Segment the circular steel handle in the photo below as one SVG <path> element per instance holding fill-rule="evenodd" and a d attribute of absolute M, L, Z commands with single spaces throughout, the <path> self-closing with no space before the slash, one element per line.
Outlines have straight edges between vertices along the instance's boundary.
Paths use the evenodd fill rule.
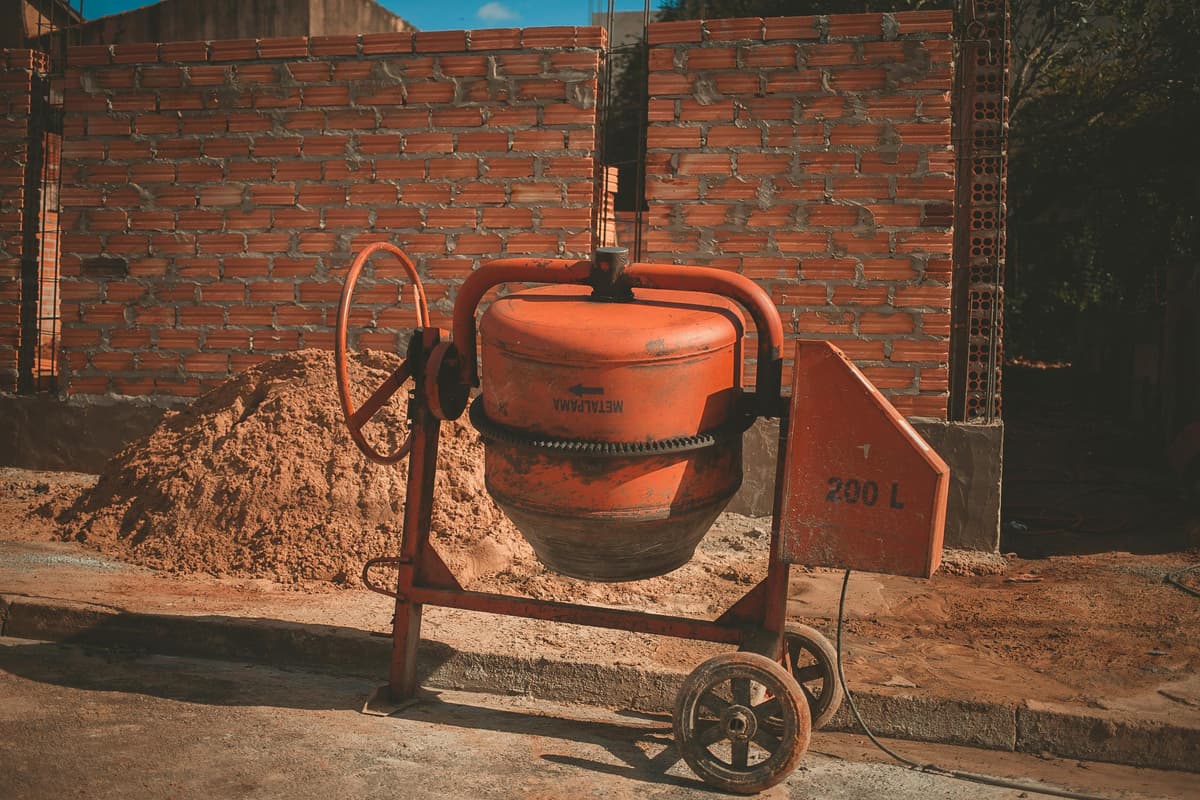
<path fill-rule="evenodd" d="M 384 464 L 396 463 L 407 455 L 412 445 L 411 431 L 402 445 L 390 454 L 380 453 L 366 441 L 361 430 L 366 424 L 404 384 L 413 374 L 413 367 L 407 360 L 356 410 L 351 396 L 348 366 L 347 332 L 354 290 L 363 269 L 371 256 L 380 251 L 387 252 L 397 257 L 414 286 L 417 328 L 425 328 L 430 323 L 426 297 L 415 265 L 400 249 L 386 242 L 377 242 L 370 245 L 360 252 L 350 266 L 340 298 L 335 329 L 335 372 L 340 402 L 351 437 L 362 453 L 373 462 Z"/>

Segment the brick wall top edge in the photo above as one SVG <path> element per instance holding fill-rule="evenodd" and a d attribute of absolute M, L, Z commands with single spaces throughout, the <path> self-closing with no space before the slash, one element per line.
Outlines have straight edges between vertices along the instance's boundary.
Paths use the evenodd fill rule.
<path fill-rule="evenodd" d="M 917 34 L 947 35 L 953 32 L 954 14 L 952 10 L 927 10 L 884 13 L 845 14 L 759 18 L 755 17 L 705 20 L 688 20 L 651 23 L 647 30 L 650 46 L 668 46 L 717 42 L 767 41 L 797 39 L 894 38 L 899 35 L 910 36 Z"/>
<path fill-rule="evenodd" d="M 409 31 L 336 36 L 292 37 L 104 45 L 76 45 L 67 49 L 67 64 L 82 67 L 122 64 L 217 62 L 276 60 L 315 57 L 419 53 L 474 52 L 502 50 L 547 49 L 598 49 L 606 46 L 606 31 L 600 26 L 562 26 L 552 27 L 434 31 Z M 0 65 L 6 65 L 15 60 L 32 58 L 30 50 L 4 50 Z"/>

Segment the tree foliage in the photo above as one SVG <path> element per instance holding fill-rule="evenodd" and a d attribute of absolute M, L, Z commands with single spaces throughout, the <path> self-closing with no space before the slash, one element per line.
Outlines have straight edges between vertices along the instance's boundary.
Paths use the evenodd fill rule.
<path fill-rule="evenodd" d="M 1008 263 L 1009 351 L 1044 357 L 1070 357 L 1081 314 L 1125 315 L 1152 310 L 1163 301 L 1164 272 L 1181 266 L 1195 273 L 1200 247 L 1200 163 L 1195 146 L 1200 118 L 1200 54 L 1195 38 L 1200 32 L 1200 8 L 1191 0 L 1099 0 L 1065 3 L 1048 0 L 1014 0 L 1023 27 L 1013 37 L 1023 59 L 1014 65 L 1010 174 L 1010 246 Z"/>

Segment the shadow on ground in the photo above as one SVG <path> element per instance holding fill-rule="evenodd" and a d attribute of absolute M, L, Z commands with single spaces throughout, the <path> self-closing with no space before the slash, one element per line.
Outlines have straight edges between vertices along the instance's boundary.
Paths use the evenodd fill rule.
<path fill-rule="evenodd" d="M 0 671 L 38 683 L 91 692 L 114 692 L 210 706 L 270 707 L 307 710 L 360 711 L 379 683 L 371 678 L 334 676 L 276 665 L 270 666 L 145 654 L 121 649 L 102 649 L 78 643 L 48 643 L 9 639 L 0 646 Z M 548 753 L 541 756 L 545 761 L 636 780 L 697 789 L 708 788 L 696 778 L 667 774 L 680 760 L 674 745 L 670 719 L 665 715 L 619 715 L 599 709 L 554 706 L 552 713 L 533 713 L 501 707 L 505 699 L 497 698 L 494 704 L 475 705 L 444 698 L 440 692 L 423 691 L 418 700 L 389 715 L 395 718 L 471 730 L 547 738 L 599 746 L 613 756 L 619 764 L 570 755 Z"/>

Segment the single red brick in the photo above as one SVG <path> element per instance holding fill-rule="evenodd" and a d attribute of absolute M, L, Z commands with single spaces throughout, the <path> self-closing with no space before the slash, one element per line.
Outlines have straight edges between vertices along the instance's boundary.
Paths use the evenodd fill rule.
<path fill-rule="evenodd" d="M 595 168 L 592 157 L 567 156 L 565 157 L 555 157 L 539 158 L 540 174 L 546 177 L 564 177 L 591 178 L 595 173 Z"/>
<path fill-rule="evenodd" d="M 161 43 L 159 50 L 159 60 L 164 63 L 169 62 L 183 63 L 190 62 L 203 62 L 208 59 L 209 49 L 209 43 L 204 41 L 186 41 L 182 42 Z"/>
<path fill-rule="evenodd" d="M 809 225 L 823 227 L 834 227 L 851 226 L 857 223 L 859 215 L 858 209 L 852 206 L 828 205 L 809 205 L 806 211 L 806 217 Z"/>
<path fill-rule="evenodd" d="M 942 122 L 930 123 L 895 123 L 893 128 L 900 138 L 902 145 L 933 145 L 949 147 L 950 143 L 951 127 L 950 120 Z"/>
<path fill-rule="evenodd" d="M 949 93 L 942 93 L 921 95 L 921 105 L 920 116 L 930 121 L 949 120 L 951 112 L 951 101 Z"/>
<path fill-rule="evenodd" d="M 762 40 L 763 36 L 763 18 L 752 17 L 750 18 L 738 18 L 712 19 L 704 21 L 704 25 L 707 41 Z"/>
<path fill-rule="evenodd" d="M 510 50 L 521 49 L 521 29 L 515 28 L 501 29 L 473 30 L 468 32 L 469 40 L 469 49 L 474 51 L 485 50 Z"/>
<path fill-rule="evenodd" d="M 826 17 L 828 36 L 832 38 L 853 37 L 878 37 L 883 35 L 883 15 L 878 13 L 869 14 L 833 14 Z"/>
<path fill-rule="evenodd" d="M 415 35 L 415 52 L 461 52 L 466 50 L 466 32 L 461 30 L 451 31 L 418 31 Z"/>
<path fill-rule="evenodd" d="M 795 316 L 794 333 L 812 335 L 824 338 L 829 334 L 850 334 L 853 330 L 853 314 L 843 310 L 805 312 Z"/>
<path fill-rule="evenodd" d="M 378 184 L 372 183 L 359 183 L 350 185 L 348 192 L 348 201 L 357 204 L 388 204 L 396 202 L 397 190 L 394 185 L 383 183 Z"/>
<path fill-rule="evenodd" d="M 722 179 L 709 178 L 707 187 L 704 193 L 704 200 L 756 200 L 763 183 L 759 180 L 752 178 L 731 177 Z"/>
<path fill-rule="evenodd" d="M 884 89 L 887 84 L 887 73 L 884 69 L 867 68 L 849 69 L 831 70 L 830 83 L 835 91 L 851 93 Z"/>
<path fill-rule="evenodd" d="M 137 133 L 145 135 L 166 134 L 173 134 L 179 131 L 179 120 L 175 115 L 165 114 L 138 114 L 135 118 L 134 126 Z"/>
<path fill-rule="evenodd" d="M 451 158 L 427 158 L 428 177 L 432 180 L 443 179 L 473 179 L 480 176 L 479 159 L 454 157 Z"/>
<path fill-rule="evenodd" d="M 317 184 L 304 184 L 299 187 L 297 203 L 306 206 L 313 206 L 317 207 L 334 205 L 339 206 L 344 204 L 346 200 L 346 187 Z"/>
<path fill-rule="evenodd" d="M 271 227 L 280 230 L 286 231 L 307 228 L 320 228 L 321 212 L 316 209 L 292 208 L 279 208 L 271 211 Z"/>
<path fill-rule="evenodd" d="M 308 86 L 301 88 L 303 106 L 344 106 L 349 105 L 350 101 L 349 87 L 340 85 L 331 86 Z M 375 122 L 372 115 L 372 127 Z"/>
<path fill-rule="evenodd" d="M 204 206 L 232 206 L 241 205 L 245 188 L 240 185 L 227 185 L 203 186 L 199 188 L 199 205 Z"/>
<path fill-rule="evenodd" d="M 305 57 L 309 54 L 308 38 L 304 36 L 295 36 L 291 37 L 282 37 L 266 38 L 258 40 L 258 57 L 265 59 Z"/>
<path fill-rule="evenodd" d="M 917 395 L 907 394 L 890 396 L 889 400 L 902 414 L 908 417 L 932 417 L 944 419 L 947 415 L 948 394 L 943 392 L 936 394 L 923 394 Z"/>
<path fill-rule="evenodd" d="M 210 42 L 210 53 L 209 57 L 211 61 L 227 61 L 252 60 L 258 58 L 257 39 L 229 39 L 227 40 L 215 40 Z"/>
<path fill-rule="evenodd" d="M 594 126 L 597 120 L 595 108 L 581 108 L 565 103 L 560 103 L 542 106 L 543 123 L 548 126 L 560 126 L 581 125 Z"/>
<path fill-rule="evenodd" d="M 109 45 L 75 45 L 67 49 L 67 62 L 73 66 L 107 65 L 111 61 L 111 49 Z"/>
<path fill-rule="evenodd" d="M 893 342 L 890 359 L 894 362 L 923 362 L 948 363 L 949 357 L 949 350 L 948 341 L 943 339 L 906 340 L 898 339 Z"/>
<path fill-rule="evenodd" d="M 561 202 L 563 198 L 563 192 L 561 186 L 555 183 L 537 182 L 517 183 L 512 186 L 511 193 L 512 202 L 519 203 L 553 203 Z"/>
<path fill-rule="evenodd" d="M 800 257 L 800 277 L 805 280 L 853 280 L 856 273 L 857 261 L 853 259 L 813 257 Z"/>
<path fill-rule="evenodd" d="M 697 178 L 677 177 L 657 177 L 646 180 L 646 199 L 658 201 L 683 200 L 697 200 L 700 195 L 699 182 Z"/>
<path fill-rule="evenodd" d="M 920 32 L 949 34 L 953 32 L 953 12 L 949 10 L 926 10 L 922 11 L 906 11 L 893 14 L 898 33 L 907 34 Z"/>
<path fill-rule="evenodd" d="M 336 55 L 357 55 L 359 47 L 359 35 L 327 35 L 310 37 L 309 42 L 309 51 L 313 57 Z"/>
<path fill-rule="evenodd" d="M 522 48 L 550 48 L 575 47 L 576 28 L 568 26 L 547 26 L 549 27 L 528 28 L 524 29 L 522 35 Z"/>
<path fill-rule="evenodd" d="M 743 68 L 786 68 L 795 69 L 798 62 L 798 49 L 795 45 L 787 44 L 748 46 L 741 48 L 741 60 Z"/>
<path fill-rule="evenodd" d="M 949 285 L 945 286 L 930 286 L 902 287 L 897 289 L 895 295 L 895 306 L 900 307 L 922 307 L 938 309 L 944 309 L 949 308 L 951 291 Z"/>
<path fill-rule="evenodd" d="M 181 87 L 183 83 L 183 70 L 178 67 L 145 67 L 140 70 L 139 83 L 142 88 L 172 88 Z"/>
<path fill-rule="evenodd" d="M 245 246 L 245 237 L 239 233 L 212 233 L 197 235 L 197 247 L 199 253 L 227 253 L 234 254 L 244 252 Z"/>
<path fill-rule="evenodd" d="M 248 157 L 250 152 L 250 139 L 243 137 L 225 137 L 208 140 L 204 144 L 204 152 L 207 157 L 214 158 L 239 157 Z"/>
<path fill-rule="evenodd" d="M 919 60 L 923 53 L 921 43 L 909 40 L 898 40 L 896 41 L 881 41 L 863 42 L 862 47 L 863 62 L 868 63 L 895 62 L 901 63 L 909 59 Z"/>
<path fill-rule="evenodd" d="M 763 20 L 765 29 L 764 38 L 768 40 L 790 39 L 799 40 L 818 38 L 820 34 L 817 16 L 805 16 L 803 17 L 768 17 Z"/>
<path fill-rule="evenodd" d="M 949 202 L 953 200 L 954 186 L 954 178 L 940 175 L 928 175 L 920 178 L 896 178 L 896 197 L 905 199 L 918 200 L 937 200 Z"/>
<path fill-rule="evenodd" d="M 579 72 L 596 73 L 599 68 L 599 53 L 589 50 L 573 51 L 554 52 L 549 55 L 549 73 L 566 72 Z"/>
<path fill-rule="evenodd" d="M 503 132 L 480 132 L 478 133 L 460 133 L 455 136 L 455 151 L 461 153 L 466 152 L 470 153 L 507 152 L 509 147 L 510 134 Z"/>
<path fill-rule="evenodd" d="M 688 70 L 710 70 L 733 69 L 737 67 L 738 48 L 731 46 L 718 46 L 716 47 L 707 47 L 691 48 L 686 51 L 686 62 Z M 746 48 L 752 50 L 756 48 Z"/>
<path fill-rule="evenodd" d="M 785 154 L 759 153 L 746 152 L 735 155 L 737 165 L 736 172 L 740 175 L 774 175 L 788 172 L 790 168 L 791 155 Z"/>
<path fill-rule="evenodd" d="M 887 304 L 889 287 L 876 285 L 867 287 L 839 286 L 834 288 L 832 301 L 835 306 L 882 306 Z"/>
<path fill-rule="evenodd" d="M 268 233 L 250 233 L 246 235 L 246 253 L 273 253 L 286 252 L 291 249 L 291 234 L 286 231 L 276 231 Z"/>
<path fill-rule="evenodd" d="M 899 203 L 895 204 L 886 204 L 868 205 L 864 207 L 870 217 L 873 224 L 884 227 L 915 227 L 920 224 L 921 214 L 921 206 L 914 204 Z M 897 198 L 903 200 L 910 199 L 898 191 Z"/>
<path fill-rule="evenodd" d="M 367 55 L 412 53 L 413 49 L 414 34 L 411 30 L 402 32 L 374 33 L 362 35 L 361 40 L 362 54 Z"/>
<path fill-rule="evenodd" d="M 892 197 L 891 182 L 889 178 L 877 176 L 863 176 L 837 176 L 832 179 L 832 194 L 834 198 L 861 200 L 886 200 Z"/>
<path fill-rule="evenodd" d="M 843 145 L 865 147 L 875 146 L 881 142 L 884 131 L 883 126 L 867 123 L 856 124 L 840 122 L 829 126 L 829 145 Z"/>
<path fill-rule="evenodd" d="M 66 390 L 68 394 L 73 396 L 82 395 L 102 395 L 108 393 L 110 380 L 108 376 L 88 376 L 70 375 L 67 380 Z"/>
<path fill-rule="evenodd" d="M 135 211 L 131 213 L 129 222 L 131 230 L 147 230 L 170 231 L 175 230 L 175 213 L 171 211 Z"/>
<path fill-rule="evenodd" d="M 865 377 L 879 389 L 909 389 L 915 387 L 916 371 L 911 367 L 879 366 L 862 366 L 861 369 Z"/>
<path fill-rule="evenodd" d="M 654 22 L 649 25 L 647 31 L 648 43 L 652 46 L 663 44 L 684 43 L 700 43 L 703 38 L 703 22 L 699 20 L 685 20 L 670 22 Z"/>
<path fill-rule="evenodd" d="M 683 175 L 709 174 L 726 175 L 732 174 L 732 162 L 729 154 L 694 153 L 682 153 L 678 159 L 678 174 Z"/>
<path fill-rule="evenodd" d="M 224 222 L 224 216 L 221 211 L 198 209 L 182 209 L 178 212 L 176 227 L 180 230 L 197 231 L 220 230 Z"/>
<path fill-rule="evenodd" d="M 437 62 L 443 75 L 455 77 L 483 77 L 487 75 L 487 59 L 484 55 L 443 55 L 438 57 Z"/>
<path fill-rule="evenodd" d="M 857 328 L 860 334 L 905 334 L 912 333 L 914 329 L 914 319 L 912 314 L 899 312 L 894 313 L 866 312 L 859 317 Z"/>
<path fill-rule="evenodd" d="M 441 108 L 432 110 L 432 125 L 437 128 L 446 127 L 479 127 L 483 122 L 482 109 L 469 107 L 462 108 Z"/>
<path fill-rule="evenodd" d="M 702 127 L 682 127 L 651 126 L 647 131 L 647 147 L 651 149 L 665 148 L 700 149 Z"/>

